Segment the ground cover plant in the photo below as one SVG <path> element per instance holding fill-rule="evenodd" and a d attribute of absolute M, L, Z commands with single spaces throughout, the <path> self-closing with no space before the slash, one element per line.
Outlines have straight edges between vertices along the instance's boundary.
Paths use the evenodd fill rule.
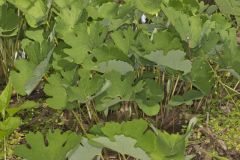
<path fill-rule="evenodd" d="M 15 0 L 0 0 L 0 76 L 4 85 L 0 100 L 0 136 L 1 148 L 0 155 L 1 159 L 52 160 L 82 160 L 109 159 L 172 160 L 199 159 L 235 159 L 240 156 L 239 147 L 240 140 L 235 135 L 233 143 L 226 143 L 238 130 L 227 129 L 230 136 L 222 136 L 222 130 L 238 124 L 236 118 L 239 113 L 239 93 L 240 53 L 239 44 L 240 2 L 236 0 L 217 0 L 213 2 L 189 0 Z M 209 151 L 204 142 L 209 138 L 215 147 Z M 229 121 L 225 123 L 221 118 L 222 113 L 228 115 Z M 211 132 L 217 132 L 217 137 Z"/>

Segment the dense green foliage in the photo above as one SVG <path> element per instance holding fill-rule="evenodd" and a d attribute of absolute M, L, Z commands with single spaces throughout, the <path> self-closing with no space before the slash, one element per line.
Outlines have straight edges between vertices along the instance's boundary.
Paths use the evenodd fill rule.
<path fill-rule="evenodd" d="M 0 98 L 1 106 L 0 139 L 4 141 L 9 134 L 21 124 L 20 118 L 13 115 L 22 109 L 34 108 L 37 104 L 28 101 L 14 110 L 8 108 L 12 87 L 20 96 L 29 96 L 37 90 L 43 90 L 46 98 L 42 99 L 51 109 L 75 111 L 73 110 L 88 108 L 90 118 L 96 114 L 103 112 L 106 116 L 113 110 L 117 110 L 123 106 L 136 109 L 148 116 L 154 116 L 159 114 L 161 108 L 171 109 L 183 105 L 192 105 L 194 101 L 213 93 L 215 84 L 219 83 L 224 85 L 218 77 L 218 73 L 229 71 L 236 79 L 239 79 L 240 67 L 240 52 L 236 37 L 236 25 L 239 25 L 239 1 L 230 0 L 226 5 L 223 0 L 217 0 L 215 5 L 210 6 L 196 0 L 126 0 L 117 2 L 110 0 L 6 0 L 0 0 L 0 34 L 2 38 L 14 39 L 20 46 L 18 50 L 21 58 L 15 60 L 14 69 L 10 73 L 10 82 Z M 85 136 L 80 136 L 68 131 L 63 133 L 59 130 L 49 131 L 45 138 L 40 132 L 26 134 L 26 140 L 30 148 L 23 145 L 18 146 L 15 151 L 17 155 L 29 160 L 46 159 L 52 160 L 67 159 L 74 160 L 83 155 L 88 159 L 92 159 L 96 156 L 102 157 L 102 148 L 107 148 L 124 155 L 128 155 L 137 159 L 150 160 L 167 160 L 174 159 L 178 160 L 185 159 L 185 149 L 189 133 L 192 127 L 192 121 L 185 135 L 171 134 L 160 131 L 144 120 L 139 119 L 121 123 L 107 122 L 103 125 L 97 124 L 86 134 L 84 127 L 80 126 Z M 86 153 L 86 149 L 92 151 Z"/>

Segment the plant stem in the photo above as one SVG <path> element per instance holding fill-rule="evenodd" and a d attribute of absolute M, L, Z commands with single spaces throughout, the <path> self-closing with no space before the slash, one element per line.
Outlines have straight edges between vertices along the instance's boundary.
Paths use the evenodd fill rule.
<path fill-rule="evenodd" d="M 172 93 L 170 97 L 172 97 L 174 94 L 179 81 L 180 76 L 178 75 L 176 80 L 175 83 Z"/>
<path fill-rule="evenodd" d="M 7 149 L 6 144 L 7 146 L 6 142 L 6 138 L 5 135 L 3 140 L 4 150 L 4 160 L 7 160 Z"/>
<path fill-rule="evenodd" d="M 78 123 L 84 134 L 85 136 L 87 133 L 84 127 L 81 119 L 73 109 L 72 112 Z"/>

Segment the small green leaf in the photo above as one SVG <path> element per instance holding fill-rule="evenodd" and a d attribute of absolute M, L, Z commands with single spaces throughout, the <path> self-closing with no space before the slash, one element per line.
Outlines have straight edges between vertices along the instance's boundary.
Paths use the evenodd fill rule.
<path fill-rule="evenodd" d="M 3 117 L 5 117 L 5 113 L 6 109 L 10 106 L 9 105 L 11 99 L 12 91 L 12 85 L 9 81 L 7 85 L 5 88 L 2 92 L 0 96 L 0 111 Z"/>
<path fill-rule="evenodd" d="M 0 140 L 1 142 L 4 138 L 5 137 L 9 136 L 13 131 L 19 127 L 21 123 L 21 119 L 18 117 L 8 117 L 6 120 L 2 121 L 0 121 Z"/>
<path fill-rule="evenodd" d="M 9 108 L 6 110 L 9 116 L 13 116 L 14 115 L 18 112 L 25 109 L 30 109 L 34 108 L 38 106 L 38 103 L 37 103 L 33 101 L 27 101 L 22 104 L 14 107 Z"/>
<path fill-rule="evenodd" d="M 41 62 L 39 63 L 41 64 L 37 65 L 33 72 L 32 76 L 31 77 L 26 83 L 25 87 L 25 91 L 29 96 L 36 87 L 42 79 L 42 78 L 46 73 L 48 71 L 49 63 L 51 57 L 53 53 L 53 49 L 51 50 L 50 50 L 46 58 Z"/>

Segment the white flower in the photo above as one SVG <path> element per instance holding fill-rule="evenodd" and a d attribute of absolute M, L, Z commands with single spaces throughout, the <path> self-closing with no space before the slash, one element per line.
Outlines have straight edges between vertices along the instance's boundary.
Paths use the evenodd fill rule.
<path fill-rule="evenodd" d="M 141 21 L 142 23 L 146 23 L 147 19 L 146 15 L 143 14 L 141 17 Z"/>

